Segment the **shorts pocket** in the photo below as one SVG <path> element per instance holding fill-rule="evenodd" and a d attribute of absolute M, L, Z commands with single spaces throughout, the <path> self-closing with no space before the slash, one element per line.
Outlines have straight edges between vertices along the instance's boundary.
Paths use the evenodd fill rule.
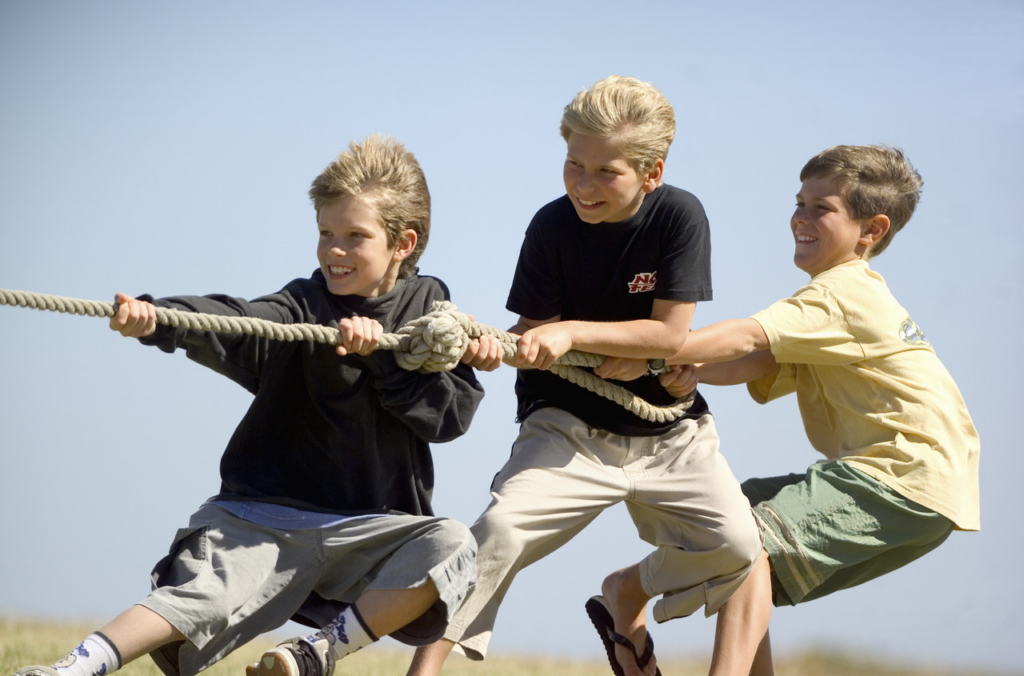
<path fill-rule="evenodd" d="M 194 583 L 206 564 L 209 552 L 209 525 L 179 529 L 170 548 L 169 553 L 156 564 L 151 574 L 152 589 L 161 587 L 173 587 L 186 588 Z"/>

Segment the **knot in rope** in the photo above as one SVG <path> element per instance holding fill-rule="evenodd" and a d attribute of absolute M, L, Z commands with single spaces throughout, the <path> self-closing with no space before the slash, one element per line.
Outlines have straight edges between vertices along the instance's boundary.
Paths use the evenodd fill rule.
<path fill-rule="evenodd" d="M 468 314 L 457 311 L 456 305 L 448 301 L 435 301 L 430 313 L 412 321 L 402 327 L 393 335 L 398 336 L 398 347 L 394 351 L 395 359 L 403 369 L 424 372 L 439 372 L 450 371 L 458 365 L 473 338 L 470 333 L 474 323 Z M 380 345 L 384 345 L 383 335 Z"/>

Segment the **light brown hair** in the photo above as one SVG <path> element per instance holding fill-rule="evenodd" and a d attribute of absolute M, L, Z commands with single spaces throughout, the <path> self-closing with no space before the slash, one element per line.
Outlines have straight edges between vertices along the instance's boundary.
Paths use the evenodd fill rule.
<path fill-rule="evenodd" d="M 889 231 L 870 249 L 869 256 L 876 256 L 885 250 L 897 232 L 903 228 L 913 215 L 920 198 L 923 180 L 900 149 L 877 145 L 856 146 L 840 145 L 825 150 L 808 161 L 800 173 L 800 180 L 819 178 L 830 180 L 845 203 L 853 220 L 869 219 L 879 214 L 887 216 L 890 222 Z"/>
<path fill-rule="evenodd" d="M 395 248 L 406 228 L 415 231 L 418 237 L 413 252 L 400 264 L 399 277 L 408 277 L 415 273 L 416 264 L 426 247 L 430 229 L 430 197 L 424 174 L 413 154 L 394 138 L 372 134 L 361 143 L 354 142 L 320 173 L 312 183 L 309 194 L 318 215 L 322 208 L 344 198 L 361 195 L 375 208 L 385 231 L 389 248 Z"/>

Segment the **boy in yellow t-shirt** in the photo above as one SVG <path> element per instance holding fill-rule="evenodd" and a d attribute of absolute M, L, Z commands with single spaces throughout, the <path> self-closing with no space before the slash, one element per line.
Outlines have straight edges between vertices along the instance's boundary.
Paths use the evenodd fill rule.
<path fill-rule="evenodd" d="M 748 319 L 727 320 L 693 332 L 670 364 L 697 364 L 662 376 L 662 384 L 678 397 L 699 382 L 718 385 L 746 383 L 753 398 L 762 404 L 795 391 L 808 439 L 827 458 L 800 474 L 744 482 L 743 486 L 765 535 L 763 555 L 751 575 L 720 611 L 711 674 L 772 674 L 771 654 L 767 628 L 772 605 L 794 605 L 865 582 L 904 565 L 939 546 L 953 530 L 980 529 L 978 471 L 979 439 L 958 388 L 915 323 L 894 298 L 880 275 L 869 268 L 868 259 L 882 252 L 912 216 L 923 181 L 900 150 L 874 146 L 837 146 L 820 153 L 804 166 L 791 227 L 795 241 L 794 264 L 812 276 L 808 285 Z"/>

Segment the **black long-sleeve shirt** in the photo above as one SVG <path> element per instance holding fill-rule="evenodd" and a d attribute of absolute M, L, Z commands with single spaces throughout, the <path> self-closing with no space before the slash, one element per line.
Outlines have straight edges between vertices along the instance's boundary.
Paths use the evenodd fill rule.
<path fill-rule="evenodd" d="M 429 442 L 449 441 L 465 433 L 484 393 L 472 369 L 461 364 L 450 372 L 425 374 L 399 368 L 391 352 L 379 349 L 369 357 L 354 355 L 338 357 L 333 346 L 309 342 L 283 342 L 241 334 L 221 334 L 159 326 L 155 333 L 140 340 L 168 352 L 184 347 L 189 358 L 231 378 L 256 396 L 234 433 L 221 459 L 221 496 L 286 504 L 309 510 L 348 514 L 400 512 L 415 515 L 432 515 L 433 468 Z M 448 290 L 440 280 L 426 276 L 399 280 L 390 293 L 374 298 L 330 294 L 319 269 L 308 279 L 296 279 L 276 293 L 250 301 L 220 295 L 166 298 L 154 301 L 155 305 L 219 315 L 256 317 L 282 323 L 313 323 L 337 327 L 338 318 L 360 315 L 378 320 L 388 333 L 429 312 L 434 301 L 448 299 Z"/>

